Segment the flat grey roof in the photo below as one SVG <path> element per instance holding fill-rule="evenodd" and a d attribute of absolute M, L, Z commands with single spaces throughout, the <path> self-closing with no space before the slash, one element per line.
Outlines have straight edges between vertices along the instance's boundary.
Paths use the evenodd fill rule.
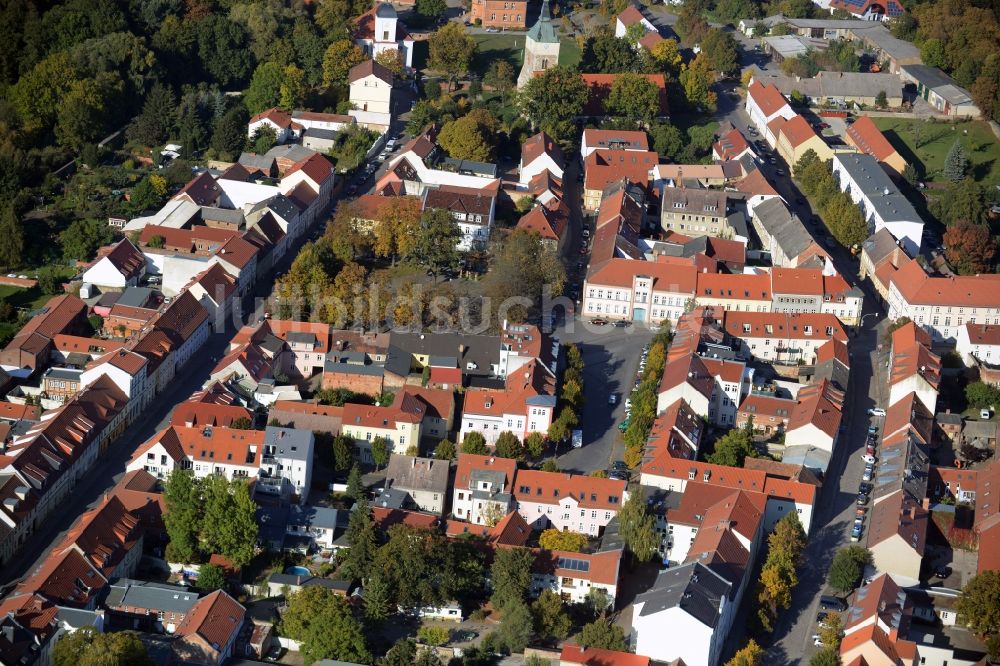
<path fill-rule="evenodd" d="M 110 607 L 122 607 L 127 606 L 135 608 L 152 609 L 175 613 L 187 613 L 199 598 L 199 594 L 186 587 L 163 583 L 130 579 L 120 579 L 111 583 L 109 594 L 104 604 Z"/>
<path fill-rule="evenodd" d="M 47 370 L 43 376 L 54 379 L 69 380 L 78 380 L 82 374 L 82 370 L 70 368 L 52 367 Z"/>

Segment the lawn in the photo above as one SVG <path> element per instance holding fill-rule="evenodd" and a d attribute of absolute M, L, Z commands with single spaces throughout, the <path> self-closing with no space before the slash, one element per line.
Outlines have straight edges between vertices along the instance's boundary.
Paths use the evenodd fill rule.
<path fill-rule="evenodd" d="M 483 77 L 494 60 L 505 59 L 514 67 L 515 73 L 519 73 L 523 62 L 523 51 L 526 38 L 524 34 L 518 33 L 473 34 L 477 47 L 470 70 Z M 574 38 L 561 37 L 559 64 L 570 66 L 575 66 L 580 60 L 582 53 Z"/>
<path fill-rule="evenodd" d="M 972 174 L 975 179 L 989 185 L 1000 184 L 1000 143 L 991 131 L 987 123 L 980 121 L 967 121 L 954 124 L 891 118 L 873 118 L 875 123 L 893 145 L 908 162 L 921 165 L 924 178 L 929 181 L 942 180 L 944 161 L 956 138 L 960 140 L 972 164 Z M 917 135 L 914 129 L 918 129 L 920 144 L 917 148 Z"/>
<path fill-rule="evenodd" d="M 34 310 L 39 308 L 52 298 L 52 295 L 43 294 L 38 287 L 34 287 L 27 289 L 5 285 L 0 285 L 0 300 L 8 303 L 16 308 L 23 308 L 29 310 Z"/>

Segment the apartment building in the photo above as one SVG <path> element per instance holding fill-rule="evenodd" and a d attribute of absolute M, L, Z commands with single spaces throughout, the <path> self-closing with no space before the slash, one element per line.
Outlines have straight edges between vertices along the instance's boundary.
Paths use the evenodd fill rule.
<path fill-rule="evenodd" d="M 887 302 L 889 318 L 893 320 L 906 317 L 931 334 L 933 342 L 955 342 L 960 329 L 969 323 L 991 325 L 1000 323 L 1000 275 L 986 274 L 971 276 L 930 277 L 916 260 L 910 260 L 902 265 L 890 278 Z"/>
<path fill-rule="evenodd" d="M 724 238 L 731 238 L 735 232 L 728 222 L 727 209 L 727 196 L 724 191 L 681 187 L 664 187 L 662 193 L 661 226 L 664 231 L 675 231 L 687 235 L 705 235 Z"/>
<path fill-rule="evenodd" d="M 459 437 L 460 442 L 469 432 L 480 432 L 485 438 L 488 445 L 492 446 L 503 431 L 513 432 L 521 441 L 532 433 L 546 433 L 554 418 L 557 400 L 555 394 L 555 375 L 537 359 L 533 359 L 512 373 L 508 372 L 503 389 L 471 389 L 465 392 Z"/>
<path fill-rule="evenodd" d="M 519 470 L 514 483 L 514 494 L 517 505 L 517 510 L 533 529 L 545 529 L 549 527 L 577 532 L 598 537 L 606 525 L 614 518 L 627 498 L 625 482 L 612 479 L 602 479 L 581 475 L 531 470 Z"/>
<path fill-rule="evenodd" d="M 847 343 L 847 334 L 841 322 L 833 314 L 815 313 L 796 313 L 780 312 L 756 313 L 737 311 L 727 311 L 724 315 L 724 329 L 737 349 L 744 357 L 785 365 L 803 364 L 810 365 L 816 363 L 816 351 L 829 341 L 834 339 Z"/>
<path fill-rule="evenodd" d="M 486 525 L 495 517 L 508 515 L 514 504 L 513 487 L 517 470 L 516 461 L 506 458 L 468 454 L 459 454 L 454 483 L 451 514 L 456 518 L 477 525 Z"/>
<path fill-rule="evenodd" d="M 389 452 L 403 456 L 411 445 L 419 445 L 422 434 L 422 423 L 427 410 L 425 404 L 405 391 L 401 391 L 396 396 L 392 404 L 385 406 L 362 405 L 350 403 L 344 405 L 343 413 L 342 434 L 351 437 L 354 441 L 358 456 L 366 462 L 372 462 L 371 443 L 377 438 L 386 439 L 389 444 Z"/>
<path fill-rule="evenodd" d="M 622 548 L 616 548 L 593 553 L 535 550 L 535 559 L 531 568 L 531 595 L 537 596 L 547 589 L 557 594 L 565 603 L 587 603 L 592 592 L 603 591 L 607 596 L 609 607 L 613 608 L 616 599 L 621 572 Z"/>
<path fill-rule="evenodd" d="M 527 23 L 527 0 L 472 0 L 469 17 L 472 21 L 487 28 L 494 28 L 520 30 L 526 29 Z"/>

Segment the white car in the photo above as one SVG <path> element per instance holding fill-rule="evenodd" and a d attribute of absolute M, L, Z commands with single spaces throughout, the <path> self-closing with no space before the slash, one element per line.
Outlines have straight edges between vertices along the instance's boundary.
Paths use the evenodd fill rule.
<path fill-rule="evenodd" d="M 618 397 L 617 394 L 613 393 L 609 395 L 608 400 L 608 404 L 611 405 L 616 405 L 618 401 Z"/>
<path fill-rule="evenodd" d="M 625 404 L 625 409 L 630 410 L 632 406 L 632 402 L 631 398 L 627 398 L 624 404 Z"/>
<path fill-rule="evenodd" d="M 867 464 L 872 465 L 876 462 L 876 460 L 874 456 L 865 454 L 867 455 L 862 456 L 863 461 Z"/>
<path fill-rule="evenodd" d="M 882 408 L 872 408 L 868 410 L 868 415 L 882 417 L 886 415 L 886 410 Z"/>

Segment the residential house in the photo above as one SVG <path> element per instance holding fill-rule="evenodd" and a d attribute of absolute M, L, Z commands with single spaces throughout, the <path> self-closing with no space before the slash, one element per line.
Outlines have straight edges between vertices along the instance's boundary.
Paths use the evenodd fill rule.
<path fill-rule="evenodd" d="M 647 656 L 593 647 L 582 648 L 572 643 L 563 644 L 559 659 L 559 666 L 649 666 L 650 658 Z"/>
<path fill-rule="evenodd" d="M 143 253 L 126 237 L 113 246 L 108 253 L 96 260 L 84 273 L 82 277 L 83 282 L 108 290 L 122 290 L 128 286 L 136 286 L 141 278 L 146 272 L 146 260 Z"/>
<path fill-rule="evenodd" d="M 1000 318 L 997 314 L 1000 309 L 1000 276 L 989 274 L 965 276 L 929 277 L 916 259 L 904 263 L 890 278 L 887 302 L 889 318 L 893 321 L 905 316 L 932 335 L 932 340 L 936 342 L 952 342 L 956 340 L 960 329 L 967 323 L 974 323 L 990 325 L 1000 323 Z"/>
<path fill-rule="evenodd" d="M 461 237 L 455 249 L 463 252 L 484 250 L 487 245 L 492 228 L 496 204 L 496 193 L 489 190 L 477 190 L 453 186 L 443 185 L 437 188 L 429 188 L 424 191 L 422 203 L 423 210 L 432 209 L 440 209 L 447 210 L 456 222 L 461 232 Z"/>
<path fill-rule="evenodd" d="M 246 609 L 225 591 L 219 590 L 200 598 L 178 626 L 175 634 L 176 638 L 170 645 L 173 658 L 180 663 L 195 663 L 210 666 L 220 666 L 234 656 L 237 639 L 243 630 L 243 626 L 246 619 Z"/>
<path fill-rule="evenodd" d="M 507 374 L 503 389 L 471 389 L 465 392 L 459 437 L 460 442 L 469 432 L 480 432 L 485 438 L 488 446 L 492 446 L 503 431 L 511 431 L 522 441 L 532 433 L 546 434 L 555 417 L 556 400 L 555 391 L 555 377 L 539 360 L 533 359 L 514 373 Z"/>
<path fill-rule="evenodd" d="M 782 435 L 787 429 L 791 413 L 797 407 L 797 401 L 793 398 L 778 397 L 775 392 L 759 391 L 755 388 L 740 404 L 737 414 L 735 426 L 739 428 L 747 427 L 751 420 L 754 433 L 762 435 L 768 439 L 772 437 Z"/>
<path fill-rule="evenodd" d="M 726 311 L 723 318 L 725 332 L 734 340 L 734 344 L 745 357 L 781 364 L 815 364 L 817 350 L 828 341 L 834 339 L 847 343 L 847 334 L 839 320 L 833 314 L 817 313 L 789 313 L 783 312 L 757 313 L 737 311 Z"/>
<path fill-rule="evenodd" d="M 625 9 L 615 17 L 615 37 L 620 38 L 625 37 L 629 27 L 636 24 L 641 24 L 646 32 L 657 32 L 656 28 L 635 4 L 629 3 Z"/>
<path fill-rule="evenodd" d="M 248 137 L 252 139 L 265 128 L 270 129 L 275 135 L 276 143 L 283 144 L 290 140 L 294 140 L 300 137 L 304 128 L 301 124 L 295 121 L 289 113 L 276 107 L 272 107 L 251 117 L 248 124 Z"/>
<path fill-rule="evenodd" d="M 272 378 L 275 365 L 275 358 L 263 347 L 256 343 L 245 343 L 237 348 L 221 359 L 212 371 L 209 377 L 209 382 L 220 382 L 231 388 L 244 397 L 248 397 L 255 393 L 262 382 Z"/>
<path fill-rule="evenodd" d="M 486 189 L 499 193 L 500 181 L 494 174 L 483 174 L 481 169 L 469 170 L 453 165 L 440 168 L 441 155 L 435 142 L 436 128 L 432 127 L 403 146 L 399 153 L 389 161 L 388 167 L 376 184 L 375 192 L 393 192 L 391 194 L 422 195 L 424 189 L 448 185 L 467 188 L 475 190 Z"/>
<path fill-rule="evenodd" d="M 724 191 L 678 187 L 665 187 L 662 191 L 662 209 L 661 226 L 664 231 L 676 231 L 686 235 L 705 235 L 731 239 L 735 230 L 728 224 L 727 195 Z"/>
<path fill-rule="evenodd" d="M 609 186 L 623 178 L 627 178 L 629 183 L 638 185 L 644 189 L 648 188 L 651 172 L 658 163 L 659 157 L 655 151 L 638 151 L 616 148 L 608 149 L 598 148 L 590 153 L 584 160 L 584 210 L 595 211 L 599 209 L 605 196 L 605 191 Z"/>
<path fill-rule="evenodd" d="M 1000 326 L 967 322 L 964 326 L 958 329 L 956 337 L 956 352 L 960 354 L 967 365 L 984 364 L 990 366 L 1000 365 Z"/>
<path fill-rule="evenodd" d="M 558 144 L 548 135 L 544 132 L 540 132 L 526 139 L 521 148 L 521 157 L 518 168 L 519 182 L 523 185 L 527 185 L 537 176 L 547 171 L 557 179 L 562 180 L 566 163 L 565 158 Z"/>
<path fill-rule="evenodd" d="M 749 154 L 753 157 L 755 154 L 744 136 L 740 130 L 728 123 L 719 126 L 718 140 L 713 145 L 713 160 L 721 162 L 732 160 L 738 160 L 742 157 Z"/>
<path fill-rule="evenodd" d="M 650 151 L 647 134 L 643 131 L 621 130 L 608 130 L 589 128 L 584 128 L 580 152 L 581 158 L 585 160 L 594 152 L 598 150 L 617 150 L 633 152 L 646 152 Z"/>
<path fill-rule="evenodd" d="M 519 470 L 514 483 L 514 494 L 518 512 L 535 529 L 553 528 L 578 532 L 592 536 L 599 536 L 604 528 L 617 514 L 627 497 L 625 481 L 610 479 L 600 479 L 581 475 L 531 470 Z"/>
<path fill-rule="evenodd" d="M 276 421 L 284 426 L 318 432 L 333 434 L 339 433 L 342 425 L 343 411 L 343 406 L 322 405 L 314 402 L 304 402 L 289 400 L 278 400 L 270 406 L 268 413 L 268 422 Z"/>
<path fill-rule="evenodd" d="M 307 130 L 314 129 L 319 129 L 338 132 L 348 126 L 355 122 L 350 115 L 323 113 L 300 110 L 296 110 L 291 114 L 294 121 L 298 123 Z"/>
<path fill-rule="evenodd" d="M 208 314 L 212 329 L 218 331 L 224 330 L 231 312 L 234 298 L 237 287 L 237 280 L 220 263 L 215 263 L 194 277 L 187 289 L 205 309 Z"/>
<path fill-rule="evenodd" d="M 799 464 L 825 472 L 834 448 L 837 446 L 845 394 L 825 379 L 800 389 L 797 396 L 797 405 L 790 415 L 785 436 L 783 461 L 795 464 Z"/>
<path fill-rule="evenodd" d="M 55 336 L 59 334 L 82 334 L 89 331 L 86 304 L 78 298 L 69 294 L 53 297 L 27 322 L 0 353 L 0 366 L 8 375 L 26 378 L 37 371 L 47 367 L 54 344 Z"/>
<path fill-rule="evenodd" d="M 632 617 L 632 631 L 636 653 L 660 662 L 682 661 L 687 666 L 712 666 L 719 661 L 723 642 L 731 625 L 734 610 L 729 607 L 732 583 L 697 561 L 660 571 L 651 589 L 636 597 Z"/>
<path fill-rule="evenodd" d="M 503 30 L 524 30 L 527 26 L 527 0 L 473 0 L 470 10 L 469 17 L 472 22 L 487 28 L 499 28 Z"/>
<path fill-rule="evenodd" d="M 909 255 L 914 256 L 919 252 L 923 234 L 923 221 L 905 196 L 901 194 L 874 156 L 866 154 L 838 154 L 833 157 L 832 169 L 842 191 L 846 192 L 858 206 L 872 234 L 885 227 L 901 243 L 903 248 Z"/>
<path fill-rule="evenodd" d="M 394 76 L 391 71 L 372 59 L 352 67 L 349 74 L 350 100 L 353 107 L 349 112 L 358 125 L 382 132 L 388 127 L 394 117 L 393 86 Z"/>
<path fill-rule="evenodd" d="M 846 72 L 825 70 L 817 72 L 815 76 L 810 78 L 783 75 L 779 72 L 767 72 L 754 68 L 754 78 L 764 84 L 774 85 L 787 98 L 795 91 L 802 95 L 809 105 L 817 107 L 835 107 L 847 108 L 856 104 L 872 108 L 878 105 L 880 93 L 885 95 L 884 103 L 890 108 L 900 108 L 904 99 L 904 81 L 900 76 L 883 72 Z M 794 36 L 775 36 L 766 38 L 765 44 L 782 55 L 792 55 L 804 48 L 819 51 L 821 45 L 825 51 L 830 41 Z"/>
<path fill-rule="evenodd" d="M 936 413 L 936 406 L 941 376 L 941 365 L 940 358 L 930 350 L 931 344 L 930 335 L 911 321 L 892 332 L 892 354 L 889 373 L 889 406 L 912 392 L 916 392 L 921 401 L 931 414 Z"/>
<path fill-rule="evenodd" d="M 103 604 L 107 611 L 109 623 L 114 626 L 136 630 L 153 631 L 161 633 L 173 634 L 197 602 L 200 594 L 190 588 L 161 582 L 137 580 L 125 577 L 110 581 L 108 594 Z"/>
<path fill-rule="evenodd" d="M 264 432 L 260 469 L 254 491 L 278 496 L 284 500 L 297 498 L 299 503 L 306 504 L 312 484 L 312 471 L 315 443 L 315 435 L 310 431 L 301 429 L 278 426 L 267 426 Z"/>
<path fill-rule="evenodd" d="M 104 611 L 91 611 L 73 608 L 55 603 L 39 594 L 11 593 L 0 602 L 0 661 L 6 664 L 49 664 L 52 650 L 62 636 L 88 626 L 100 633 L 104 625 Z"/>
<path fill-rule="evenodd" d="M 80 388 L 80 379 L 82 371 L 77 368 L 49 368 L 42 374 L 41 386 L 44 397 L 62 403 L 75 394 Z"/>
<path fill-rule="evenodd" d="M 781 198 L 775 197 L 762 202 L 753 208 L 752 223 L 761 241 L 762 248 L 770 254 L 772 266 L 796 268 L 810 260 L 818 258 L 822 268 L 825 264 L 828 256 L 825 250 L 818 244 L 797 215 L 793 213 Z"/>
<path fill-rule="evenodd" d="M 883 2 L 876 0 L 830 0 L 828 9 L 832 13 L 838 10 L 849 12 L 853 17 L 866 21 L 884 21 L 896 18 L 906 13 L 905 6 L 896 0 L 890 0 Z"/>
<path fill-rule="evenodd" d="M 622 547 L 591 553 L 537 550 L 531 569 L 531 595 L 536 596 L 547 589 L 557 594 L 566 603 L 586 603 L 591 597 L 591 592 L 603 591 L 607 596 L 609 606 L 613 607 L 616 599 L 621 571 Z"/>
<path fill-rule="evenodd" d="M 414 40 L 405 27 L 398 19 L 396 11 L 389 3 L 379 2 L 370 10 L 354 20 L 353 31 L 353 39 L 371 59 L 386 51 L 396 50 L 401 65 L 408 69 L 413 67 L 413 49 Z"/>
<path fill-rule="evenodd" d="M 755 126 L 770 146 L 775 147 L 777 143 L 777 136 L 771 133 L 770 124 L 775 118 L 790 119 L 796 115 L 784 97 L 775 86 L 762 84 L 758 81 L 751 81 L 747 94 L 745 109 L 750 118 L 751 125 Z"/>
<path fill-rule="evenodd" d="M 562 199 L 551 199 L 546 203 L 536 205 L 519 219 L 516 228 L 537 235 L 545 245 L 558 252 L 562 252 L 568 237 L 567 231 L 570 219 L 570 208 Z"/>
<path fill-rule="evenodd" d="M 477 525 L 486 525 L 495 517 L 509 514 L 513 506 L 513 487 L 517 470 L 516 461 L 506 458 L 468 454 L 459 454 L 451 507 L 451 515 L 458 519 Z"/>
<path fill-rule="evenodd" d="M 996 491 L 1000 486 L 1000 464 L 995 458 L 981 469 L 978 475 L 976 486 L 976 495 L 977 501 L 974 522 L 974 529 L 979 538 L 981 543 L 995 543 L 995 539 L 1000 537 L 1000 505 L 997 501 Z M 986 571 L 1000 569 L 1000 555 L 995 548 L 984 548 L 979 551 L 977 566 L 977 573 L 981 574 Z"/>
<path fill-rule="evenodd" d="M 771 121 L 768 126 L 768 132 L 776 138 L 774 148 L 785 161 L 793 173 L 799 160 L 809 151 L 813 151 L 821 161 L 825 161 L 831 158 L 833 152 L 823 138 L 803 116 L 797 114 L 790 119 L 786 119 L 780 116 Z"/>
<path fill-rule="evenodd" d="M 907 490 L 898 490 L 876 502 L 869 513 L 867 529 L 867 546 L 873 557 L 873 566 L 877 571 L 887 573 L 898 583 L 904 585 L 915 585 L 919 583 L 921 566 L 925 550 L 929 517 L 929 512 L 922 505 L 923 498 L 914 498 Z"/>
<path fill-rule="evenodd" d="M 693 409 L 713 423 L 725 427 L 731 427 L 735 423 L 737 408 L 749 391 L 752 384 L 753 370 L 743 362 L 735 359 L 716 358 L 695 354 L 688 354 L 667 362 L 658 389 L 658 411 L 662 411 L 679 399 L 684 399 Z"/>
<path fill-rule="evenodd" d="M 372 443 L 377 437 L 388 441 L 388 451 L 402 456 L 411 445 L 419 445 L 422 433 L 421 426 L 426 410 L 426 404 L 403 390 L 396 395 L 393 404 L 385 406 L 372 406 L 349 403 L 345 404 L 343 410 L 342 433 L 354 440 L 357 454 L 362 461 L 372 462 Z"/>
<path fill-rule="evenodd" d="M 443 516 L 446 502 L 449 477 L 449 465 L 448 461 L 393 454 L 386 468 L 385 489 L 393 489 L 407 494 L 410 501 L 418 510 Z"/>
<path fill-rule="evenodd" d="M 918 645 L 908 639 L 913 606 L 905 590 L 900 587 L 887 575 L 880 575 L 856 591 L 854 602 L 848 612 L 840 648 L 842 663 L 849 664 L 864 663 L 874 666 L 897 666 L 901 664 L 908 666 L 924 663 L 923 659 L 918 660 Z"/>
<path fill-rule="evenodd" d="M 889 290 L 889 282 L 891 277 L 904 263 L 908 262 L 910 258 L 901 246 L 902 244 L 884 227 L 862 243 L 859 278 L 863 279 L 868 278 L 883 303 L 887 301 Z"/>
<path fill-rule="evenodd" d="M 133 419 L 152 401 L 155 385 L 149 381 L 148 370 L 149 360 L 141 354 L 125 349 L 110 352 L 93 363 L 81 374 L 81 384 L 84 388 L 105 377 L 113 381 L 129 400 L 129 419 Z"/>
<path fill-rule="evenodd" d="M 853 146 L 863 153 L 875 158 L 882 164 L 893 169 L 897 175 L 901 175 L 905 169 L 907 162 L 893 146 L 875 124 L 874 120 L 867 116 L 860 116 L 848 127 L 845 136 L 847 143 Z"/>

